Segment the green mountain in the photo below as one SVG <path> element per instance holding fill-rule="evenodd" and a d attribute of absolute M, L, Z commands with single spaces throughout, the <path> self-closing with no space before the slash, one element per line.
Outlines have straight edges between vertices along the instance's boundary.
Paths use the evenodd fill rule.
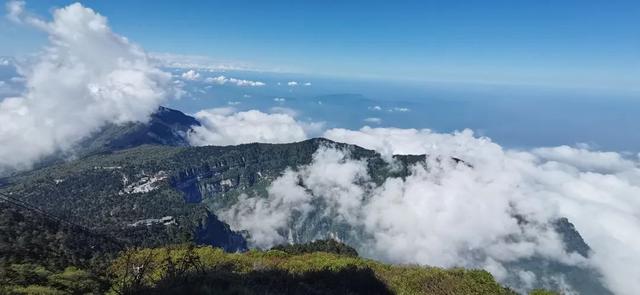
<path fill-rule="evenodd" d="M 150 115 L 149 119 L 145 122 L 132 122 L 121 124 L 108 124 L 95 132 L 77 144 L 69 151 L 55 154 L 45 158 L 34 166 L 36 169 L 67 161 L 71 159 L 80 158 L 95 154 L 108 152 L 130 148 L 146 144 L 154 145 L 177 146 L 189 146 L 186 136 L 187 132 L 194 126 L 199 126 L 200 124 L 196 119 L 179 111 L 164 107 L 159 107 L 157 111 Z"/>
<path fill-rule="evenodd" d="M 163 247 L 174 244 L 190 243 L 219 247 L 229 252 L 247 251 L 247 232 L 233 232 L 217 215 L 237 203 L 240 195 L 256 198 L 265 197 L 268 186 L 288 169 L 296 169 L 312 162 L 314 153 L 320 148 L 327 146 L 349 151 L 349 158 L 365 161 L 372 182 L 380 186 L 388 177 L 406 177 L 410 172 L 409 166 L 418 163 L 426 164 L 427 155 L 395 155 L 396 164 L 392 165 L 376 152 L 359 147 L 318 138 L 290 144 L 247 144 L 232 146 L 187 147 L 185 136 L 190 126 L 197 125 L 195 119 L 173 110 L 161 109 L 149 122 L 106 127 L 85 143 L 80 157 L 71 161 L 54 160 L 35 170 L 21 173 L 0 180 L 0 220 L 0 262 L 6 267 L 27 263 L 39 263 L 60 272 L 65 265 L 90 268 L 110 263 L 120 250 L 130 247 Z M 297 227 L 290 229 L 290 243 L 302 243 L 337 236 L 360 252 L 365 253 L 366 234 L 331 216 L 320 214 L 323 204 L 316 204 L 310 215 L 296 217 Z M 539 276 L 565 275 L 571 286 L 583 287 L 580 291 L 585 294 L 608 294 L 592 271 L 564 265 L 540 258 L 513 262 L 512 267 L 529 269 Z M 560 219 L 553 225 L 564 240 L 566 249 L 586 257 L 590 250 L 568 220 Z M 462 161 L 454 158 L 441 160 Z M 521 223 L 528 222 L 519 216 Z"/>

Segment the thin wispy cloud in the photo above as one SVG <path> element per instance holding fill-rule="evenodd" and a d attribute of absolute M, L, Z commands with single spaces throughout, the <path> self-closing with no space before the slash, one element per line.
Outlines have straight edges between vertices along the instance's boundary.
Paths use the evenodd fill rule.
<path fill-rule="evenodd" d="M 187 70 L 194 69 L 204 71 L 261 71 L 278 72 L 281 70 L 277 68 L 263 68 L 243 62 L 230 62 L 220 61 L 208 56 L 196 55 L 189 55 L 170 53 L 162 53 L 152 52 L 150 55 L 154 62 L 164 67 L 169 68 L 183 69 Z"/>
<path fill-rule="evenodd" d="M 380 124 L 382 123 L 382 119 L 377 117 L 368 117 L 363 120 L 363 122 L 373 124 Z"/>
<path fill-rule="evenodd" d="M 228 84 L 232 84 L 241 87 L 259 87 L 264 86 L 267 84 L 266 83 L 259 81 L 254 81 L 234 78 L 228 77 L 221 75 L 222 76 L 213 77 L 209 77 L 205 79 L 205 82 L 208 83 L 223 85 Z"/>

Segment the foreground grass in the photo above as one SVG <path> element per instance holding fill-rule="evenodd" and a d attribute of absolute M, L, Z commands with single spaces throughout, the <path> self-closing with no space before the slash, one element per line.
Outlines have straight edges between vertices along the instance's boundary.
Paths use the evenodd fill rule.
<path fill-rule="evenodd" d="M 483 270 L 445 269 L 431 267 L 390 265 L 359 257 L 322 252 L 291 254 L 280 250 L 258 251 L 251 251 L 244 253 L 226 253 L 219 249 L 208 247 L 176 246 L 168 247 L 127 251 L 115 260 L 110 270 L 114 283 L 112 292 L 123 294 L 129 293 L 168 294 L 172 293 L 207 294 L 516 294 L 495 281 L 491 274 Z"/>
<path fill-rule="evenodd" d="M 391 265 L 359 257 L 352 247 L 330 240 L 298 245 L 280 246 L 268 251 L 253 250 L 245 253 L 226 253 L 222 249 L 205 246 L 179 245 L 154 248 L 130 249 L 121 253 L 115 259 L 107 261 L 108 268 L 91 268 L 84 270 L 71 266 L 59 271 L 49 271 L 43 266 L 32 264 L 10 264 L 0 268 L 0 294 L 249 294 L 448 294 L 517 294 L 495 281 L 491 274 L 482 270 L 458 269 L 447 269 L 410 265 Z M 556 294 L 543 290 L 535 290 L 529 294 L 542 295 Z"/>

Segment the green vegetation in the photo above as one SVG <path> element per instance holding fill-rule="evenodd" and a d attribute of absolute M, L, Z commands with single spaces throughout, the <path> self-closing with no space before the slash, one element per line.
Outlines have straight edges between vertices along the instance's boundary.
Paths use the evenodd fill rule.
<path fill-rule="evenodd" d="M 67 267 L 63 270 L 58 272 L 51 271 L 41 265 L 33 264 L 11 264 L 0 268 L 0 294 L 101 294 L 108 290 L 110 284 L 107 280 L 89 272 L 72 267 Z"/>
<path fill-rule="evenodd" d="M 335 143 L 321 138 L 297 143 L 285 144 L 250 144 L 222 147 L 179 147 L 144 145 L 125 150 L 108 152 L 27 172 L 4 179 L 0 185 L 0 193 L 12 196 L 50 214 L 62 217 L 67 221 L 114 238 L 129 246 L 151 247 L 190 242 L 239 249 L 243 249 L 243 242 L 238 240 L 228 228 L 219 230 L 202 230 L 210 227 L 211 218 L 217 212 L 234 204 L 238 195 L 245 193 L 252 195 L 264 195 L 269 184 L 289 167 L 297 167 L 311 162 L 313 154 L 319 146 L 327 144 L 350 149 L 353 157 L 369 159 L 370 169 L 381 172 L 371 173 L 382 180 L 390 169 L 376 152 L 348 145 Z M 128 193 L 124 190 L 155 176 L 163 176 L 149 189 Z M 169 216 L 176 222 L 148 224 L 145 220 L 156 220 Z M 304 239 L 315 236 L 315 228 L 310 227 Z M 28 232 L 12 230 L 16 237 Z M 12 227 L 16 224 L 6 225 L 2 219 L 0 226 Z M 4 248 L 0 243 L 0 254 L 8 256 L 1 252 Z M 332 230 L 338 232 L 342 229 L 337 227 Z M 225 245 L 228 240 L 236 241 Z"/>
<path fill-rule="evenodd" d="M 44 265 L 34 263 L 5 263 L 0 266 L 0 294 L 437 294 L 517 294 L 511 290 L 498 284 L 488 272 L 482 270 L 444 269 L 432 267 L 391 265 L 359 257 L 353 248 L 332 240 L 323 240 L 301 245 L 280 246 L 266 251 L 253 250 L 242 253 L 228 253 L 219 248 L 186 244 L 152 248 L 133 248 L 122 251 L 113 259 L 105 257 L 106 267 L 101 264 L 89 264 L 83 269 L 74 266 Z M 550 295 L 556 294 L 543 290 L 536 290 L 529 294 Z"/>
<path fill-rule="evenodd" d="M 226 253 L 219 249 L 209 247 L 176 246 L 150 249 L 131 250 L 123 253 L 113 264 L 110 270 L 114 283 L 112 291 L 119 294 L 516 294 L 498 284 L 488 272 L 481 270 L 447 269 L 413 266 L 395 266 L 357 257 L 324 252 L 293 254 L 278 250 L 260 251 L 251 251 L 244 253 Z"/>
<path fill-rule="evenodd" d="M 113 258 L 123 246 L 109 237 L 88 231 L 84 228 L 78 227 L 48 218 L 35 212 L 10 206 L 0 201 L 0 265 L 23 264 L 37 264 L 52 270 L 63 270 L 66 266 L 71 265 L 82 267 L 93 267 L 97 268 L 106 267 L 109 259 Z"/>
<path fill-rule="evenodd" d="M 285 252 L 286 253 L 295 255 L 307 253 L 321 252 L 332 253 L 347 256 L 357 257 L 358 255 L 357 251 L 353 248 L 345 244 L 339 242 L 333 239 L 328 239 L 324 240 L 318 240 L 307 243 L 301 244 L 288 244 L 276 246 L 271 249 L 272 250 Z"/>

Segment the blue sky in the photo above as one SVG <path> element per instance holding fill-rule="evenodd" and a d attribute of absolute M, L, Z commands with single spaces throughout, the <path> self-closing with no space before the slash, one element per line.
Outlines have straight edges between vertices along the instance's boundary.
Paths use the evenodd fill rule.
<path fill-rule="evenodd" d="M 545 85 L 574 88 L 600 88 L 621 90 L 638 89 L 640 82 L 640 2 L 634 1 L 320 1 L 82 1 L 85 5 L 108 17 L 113 30 L 141 44 L 147 51 L 208 56 L 216 60 L 248 65 L 264 69 L 359 78 L 370 77 L 399 80 L 473 82 L 508 84 Z M 44 35 L 14 25 L 4 19 L 0 24 L 0 55 L 18 55 L 34 51 L 44 43 Z M 46 18 L 51 8 L 64 6 L 72 1 L 31 1 L 26 4 L 34 12 Z"/>
<path fill-rule="evenodd" d="M 586 143 L 593 147 L 621 151 L 640 152 L 640 134 L 636 131 L 640 118 L 640 1 L 424 1 L 393 3 L 386 1 L 328 1 L 320 2 L 296 1 L 109 1 L 82 1 L 82 3 L 108 18 L 111 28 L 153 54 L 207 64 L 228 65 L 245 70 L 211 71 L 196 67 L 169 67 L 175 78 L 185 85 L 186 94 L 182 99 L 166 101 L 167 106 L 192 114 L 202 109 L 233 106 L 238 111 L 256 109 L 267 112 L 279 107 L 294 110 L 301 121 L 325 122 L 327 127 L 361 128 L 364 124 L 379 127 L 424 128 L 447 132 L 469 128 L 506 146 L 521 148 Z M 46 34 L 29 26 L 16 24 L 3 17 L 0 22 L 0 56 L 27 56 L 47 45 Z M 14 79 L 17 74 L 13 68 L 0 66 L 0 98 L 21 94 L 23 83 Z M 26 1 L 27 11 L 47 20 L 53 10 L 68 5 L 71 1 L 44 1 Z M 241 87 L 233 84 L 213 85 L 204 79 L 220 76 L 264 82 L 263 87 Z M 200 79 L 183 79 L 180 75 L 193 68 L 199 72 Z M 299 81 L 298 87 L 287 86 L 289 81 Z"/>

